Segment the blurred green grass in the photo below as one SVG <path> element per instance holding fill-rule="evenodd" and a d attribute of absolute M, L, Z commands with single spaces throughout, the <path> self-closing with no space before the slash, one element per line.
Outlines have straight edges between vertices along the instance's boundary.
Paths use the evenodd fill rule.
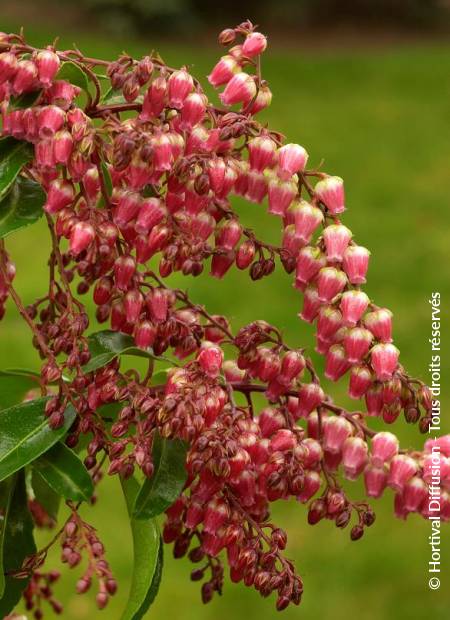
<path fill-rule="evenodd" d="M 324 169 L 345 178 L 348 209 L 345 220 L 359 242 L 373 250 L 367 290 L 377 303 L 390 307 L 395 313 L 395 339 L 402 353 L 402 361 L 412 374 L 427 378 L 430 320 L 428 298 L 433 290 L 441 291 L 444 308 L 448 308 L 450 288 L 448 185 L 449 152 L 444 130 L 448 127 L 448 77 L 450 73 L 450 47 L 417 45 L 393 50 L 285 51 L 270 49 L 263 61 L 263 73 L 274 93 L 273 105 L 262 118 L 309 151 L 311 166 L 325 159 Z M 294 559 L 306 586 L 302 606 L 284 611 L 284 618 L 342 620 L 356 616 L 362 620 L 421 620 L 429 616 L 438 620 L 448 617 L 450 546 L 448 536 L 442 540 L 443 573 L 441 590 L 432 593 L 427 586 L 429 524 L 413 516 L 405 524 L 392 518 L 392 497 L 389 493 L 375 504 L 378 520 L 359 543 L 350 543 L 347 532 L 338 531 L 328 521 L 311 528 L 305 524 L 305 508 L 294 504 L 277 504 L 274 517 L 289 533 L 288 554 Z M 289 279 L 278 269 L 273 277 L 249 286 L 247 276 L 234 270 L 220 284 L 206 278 L 175 280 L 189 289 L 193 298 L 207 304 L 211 311 L 230 314 L 236 327 L 260 317 L 281 326 L 291 344 L 312 346 L 311 331 L 295 318 L 301 302 Z M 64 619 L 119 618 L 130 581 L 132 558 L 125 511 L 119 486 L 109 479 L 100 487 L 98 506 L 85 509 L 86 518 L 98 527 L 121 588 L 105 612 L 97 612 L 91 595 L 79 596 L 72 593 L 77 574 L 71 572 L 55 590 L 56 596 L 65 602 Z M 201 606 L 198 585 L 189 582 L 189 561 L 174 561 L 168 547 L 161 591 L 147 618 L 176 617 L 181 620 L 224 620 L 231 617 L 251 620 L 275 618 L 272 600 L 264 600 L 247 588 L 226 583 L 224 595 L 207 606 Z M 188 64 L 197 77 L 205 77 L 221 50 L 176 47 L 161 43 L 126 42 L 68 32 L 62 35 L 59 45 L 69 47 L 74 39 L 86 54 L 110 58 L 125 48 L 130 53 L 139 56 L 155 46 L 170 65 Z M 42 223 L 11 237 L 6 243 L 17 265 L 17 286 L 26 303 L 40 295 L 46 283 L 47 230 Z M 0 368 L 18 366 L 38 368 L 38 361 L 29 345 L 29 334 L 10 306 L 0 329 Z M 268 239 L 279 239 L 279 224 L 256 205 L 239 204 L 242 218 Z M 450 430 L 446 412 L 450 401 L 447 389 L 450 355 L 443 351 L 443 433 Z M 406 445 L 420 446 L 422 437 L 400 419 L 394 427 Z M 57 34 L 45 28 L 27 27 L 28 40 L 35 45 L 47 44 Z M 332 386 L 332 393 L 346 404 L 345 386 Z M 448 343 L 449 324 L 446 310 L 443 340 Z M 16 24 L 2 24 L 2 30 L 17 29 Z M 356 485 L 352 496 L 357 497 L 362 490 Z"/>

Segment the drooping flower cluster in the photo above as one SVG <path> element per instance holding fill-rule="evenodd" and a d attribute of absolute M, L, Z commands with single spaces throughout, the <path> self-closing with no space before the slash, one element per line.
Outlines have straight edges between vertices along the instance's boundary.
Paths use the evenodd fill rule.
<path fill-rule="evenodd" d="M 308 507 L 308 522 L 313 525 L 325 517 L 342 529 L 352 522 L 351 539 L 358 539 L 376 517 L 367 502 L 350 500 L 338 477 L 353 481 L 363 476 L 368 497 L 379 498 L 387 486 L 395 492 L 395 514 L 402 518 L 412 511 L 429 517 L 428 487 L 435 482 L 436 457 L 440 463 L 440 517 L 450 519 L 450 436 L 426 443 L 423 452 L 401 450 L 393 432 L 374 432 L 367 424 L 369 416 L 380 416 L 390 425 L 403 409 L 407 422 L 420 422 L 421 431 L 427 432 L 432 409 L 431 391 L 420 381 L 410 377 L 399 363 L 399 352 L 392 341 L 391 311 L 375 305 L 364 291 L 370 252 L 353 240 L 351 231 L 340 221 L 345 208 L 343 179 L 307 167 L 308 151 L 255 121 L 255 115 L 270 104 L 272 95 L 260 72 L 260 58 L 268 41 L 247 22 L 221 33 L 220 42 L 230 48 L 207 78 L 218 89 L 223 109 L 212 104 L 186 68 L 172 69 L 155 54 L 136 61 L 125 55 L 112 63 L 83 57 L 79 51 L 34 50 L 19 35 L 0 36 L 0 93 L 3 135 L 32 144 L 35 153 L 21 174 L 46 190 L 44 209 L 52 241 L 49 292 L 25 308 L 12 285 L 14 267 L 1 244 L 0 303 L 9 293 L 33 333 L 33 343 L 43 359 L 41 380 L 49 395 L 45 410 L 52 428 L 61 427 L 68 404 L 77 414 L 65 442 L 75 448 L 83 434 L 88 437 L 84 463 L 98 483 L 105 459 L 109 474 L 127 478 L 138 472 L 151 479 L 155 468 L 151 453 L 156 436 L 187 441 L 186 487 L 168 510 L 163 540 L 174 543 L 175 557 L 187 555 L 197 565 L 190 577 L 203 581 L 202 598 L 206 603 L 223 585 L 222 553 L 225 549 L 232 580 L 254 587 L 264 596 L 276 591 L 278 610 L 300 602 L 303 586 L 291 562 L 283 556 L 287 534 L 270 522 L 270 503 L 293 496 Z M 234 334 L 226 317 L 211 314 L 169 283 L 172 272 L 199 277 L 209 260 L 211 275 L 221 279 L 234 264 L 256 280 L 273 273 L 277 259 L 286 271 L 295 275 L 294 285 L 304 296 L 300 319 L 316 325 L 317 352 L 326 356 L 325 376 L 335 382 L 348 373 L 350 398 L 365 399 L 367 412 L 352 413 L 336 405 L 324 391 L 306 351 L 289 348 L 276 328 L 259 319 Z M 75 508 L 60 534 L 63 561 L 75 567 L 86 553 L 89 567 L 76 588 L 82 594 L 98 579 L 97 605 L 102 609 L 116 588 L 95 532 L 80 519 Z M 154 357 L 146 374 L 121 370 L 118 356 L 90 369 L 91 354 L 87 332 L 91 319 L 81 299 L 89 293 L 96 304 L 95 320 L 133 338 L 136 346 Z M 280 247 L 270 246 L 241 224 L 233 199 L 236 195 L 258 204 L 267 200 L 269 214 L 279 217 L 283 230 Z M 80 72 L 89 86 L 85 91 L 63 78 L 65 64 Z M 164 363 L 173 365 L 163 380 L 155 381 L 154 364 Z M 111 89 L 103 94 L 96 72 L 101 71 L 110 79 Z M 115 405 L 111 426 L 100 412 L 107 405 Z M 263 393 L 268 405 L 257 409 L 253 396 Z"/>

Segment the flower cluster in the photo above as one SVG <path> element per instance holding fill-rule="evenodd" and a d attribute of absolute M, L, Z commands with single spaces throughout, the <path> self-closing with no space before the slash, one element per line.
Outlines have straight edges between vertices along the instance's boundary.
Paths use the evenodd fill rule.
<path fill-rule="evenodd" d="M 42 357 L 41 386 L 49 397 L 44 408 L 51 428 L 61 428 L 68 405 L 77 411 L 65 441 L 72 449 L 86 436 L 84 463 L 97 484 L 103 468 L 126 479 L 135 473 L 151 480 L 155 470 L 152 448 L 156 437 L 187 442 L 186 485 L 168 511 L 163 541 L 174 544 L 175 557 L 187 556 L 196 565 L 190 577 L 203 581 L 202 598 L 205 603 L 223 586 L 223 550 L 233 579 L 254 587 L 264 597 L 275 591 L 277 610 L 300 602 L 304 585 L 284 553 L 287 535 L 269 519 L 271 502 L 292 497 L 307 505 L 307 521 L 312 525 L 326 517 L 342 529 L 350 524 L 350 538 L 357 540 L 376 519 L 367 501 L 351 501 L 340 480 L 364 478 L 367 498 L 379 498 L 388 486 L 395 493 L 395 514 L 403 519 L 412 511 L 428 517 L 428 485 L 434 484 L 437 451 L 442 475 L 438 485 L 441 519 L 450 519 L 450 435 L 425 445 L 423 452 L 401 450 L 395 434 L 371 430 L 367 421 L 375 415 L 392 425 L 403 409 L 407 422 L 419 422 L 422 432 L 428 431 L 433 396 L 423 382 L 409 376 L 399 362 L 399 352 L 392 341 L 392 312 L 376 305 L 361 288 L 366 281 L 370 252 L 355 242 L 351 232 L 341 221 L 345 206 L 343 179 L 307 167 L 308 151 L 257 122 L 254 116 L 270 104 L 272 95 L 261 75 L 260 57 L 267 47 L 267 39 L 248 22 L 222 32 L 218 41 L 229 49 L 207 77 L 211 85 L 220 89 L 221 108 L 212 104 L 187 68 L 173 69 L 154 54 L 137 61 L 126 55 L 112 63 L 85 57 L 78 51 L 35 50 L 19 35 L 0 36 L 0 94 L 3 135 L 32 144 L 34 155 L 21 174 L 46 190 L 44 209 L 51 241 L 49 292 L 25 307 L 12 284 L 15 270 L 1 242 L 0 313 L 9 294 L 33 334 L 33 344 Z M 325 393 L 307 351 L 289 348 L 277 328 L 260 319 L 234 332 L 225 316 L 213 315 L 169 283 L 172 272 L 198 277 L 209 263 L 210 275 L 221 279 L 234 265 L 255 280 L 271 275 L 278 263 L 295 276 L 294 285 L 304 296 L 300 319 L 316 325 L 317 352 L 326 356 L 325 376 L 335 382 L 348 374 L 350 398 L 366 401 L 366 412 L 349 412 Z M 62 545 L 62 561 L 73 567 L 86 557 L 88 567 L 76 586 L 79 593 L 87 592 L 93 580 L 98 581 L 97 605 L 102 609 L 117 589 L 96 532 L 78 516 L 76 505 L 71 505 L 71 515 L 56 537 Z M 123 371 L 117 355 L 94 367 L 87 332 L 91 322 L 109 323 L 112 331 L 133 338 L 136 347 L 152 357 L 147 372 Z M 268 212 L 279 218 L 283 231 L 279 248 L 264 242 L 241 223 L 232 197 L 237 196 L 261 205 L 267 198 Z M 84 90 L 60 76 L 65 64 L 76 68 L 90 86 Z M 93 317 L 81 299 L 89 293 L 97 307 Z M 103 93 L 97 72 L 109 78 L 111 89 Z M 169 361 L 170 368 L 161 380 L 158 368 Z M 256 393 L 266 398 L 265 407 L 255 404 Z M 28 589 L 31 595 L 38 587 L 36 574 Z M 111 420 L 100 412 L 107 407 Z"/>

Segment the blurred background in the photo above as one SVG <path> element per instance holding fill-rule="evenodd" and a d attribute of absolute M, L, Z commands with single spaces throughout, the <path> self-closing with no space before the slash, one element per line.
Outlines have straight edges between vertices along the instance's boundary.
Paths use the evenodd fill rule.
<path fill-rule="evenodd" d="M 450 364 L 448 307 L 450 302 L 449 151 L 445 133 L 449 126 L 448 81 L 450 73 L 449 2 L 445 0 L 233 0 L 221 4 L 205 0 L 96 0 L 60 1 L 24 0 L 0 4 L 1 31 L 17 31 L 22 25 L 31 45 L 46 45 L 60 35 L 59 46 L 69 48 L 75 42 L 88 55 L 111 59 L 124 49 L 137 57 L 157 48 L 170 66 L 188 65 L 195 76 L 203 80 L 222 52 L 216 43 L 217 31 L 250 18 L 269 36 L 270 46 L 263 59 L 263 72 L 274 94 L 272 106 L 260 118 L 309 150 L 312 167 L 324 159 L 324 170 L 345 178 L 348 210 L 344 221 L 353 231 L 358 242 L 373 250 L 367 291 L 379 305 L 388 305 L 395 313 L 395 339 L 409 373 L 426 379 L 429 360 L 430 313 L 428 300 L 432 291 L 440 290 L 444 304 L 442 382 L 442 432 L 449 432 Z M 428 590 L 429 524 L 415 515 L 403 523 L 392 517 L 392 496 L 374 502 L 378 520 L 360 541 L 351 544 L 347 531 L 338 531 L 329 521 L 308 527 L 304 507 L 294 503 L 275 505 L 274 518 L 289 534 L 288 555 L 294 559 L 306 586 L 302 606 L 282 612 L 285 619 L 343 620 L 354 616 L 362 620 L 443 620 L 450 607 L 450 541 L 443 531 L 441 590 Z M 279 325 L 293 345 L 313 347 L 312 331 L 295 317 L 301 302 L 288 277 L 278 267 L 274 275 L 249 287 L 246 275 L 233 269 L 220 284 L 207 277 L 177 281 L 212 311 L 230 315 L 236 328 L 259 317 Z M 66 620 L 117 619 L 124 605 L 130 581 L 132 564 L 130 537 L 120 488 L 110 479 L 100 487 L 97 507 L 85 509 L 85 517 L 99 529 L 120 588 L 105 612 L 97 612 L 92 595 L 78 596 L 73 591 L 78 572 L 70 572 L 54 592 L 64 603 Z M 189 581 L 190 563 L 186 560 L 173 560 L 168 547 L 161 591 L 147 618 L 175 617 L 179 620 L 275 619 L 274 600 L 262 600 L 253 590 L 226 582 L 224 594 L 207 606 L 201 605 L 198 585 Z M 10 238 L 7 245 L 17 265 L 17 286 L 26 303 L 39 296 L 46 284 L 47 230 L 41 223 Z M 29 345 L 30 336 L 10 306 L 0 329 L 0 368 L 17 367 L 39 368 L 39 361 Z M 279 240 L 278 222 L 265 214 L 263 208 L 241 202 L 238 207 L 243 220 L 268 240 Z M 394 426 L 404 445 L 420 447 L 424 438 L 400 418 Z M 337 400 L 351 407 L 343 386 L 328 386 Z M 356 499 L 362 490 L 357 484 L 348 490 Z M 49 560 L 49 568 L 60 565 L 56 553 Z M 51 535 L 44 531 L 39 540 L 44 541 Z"/>

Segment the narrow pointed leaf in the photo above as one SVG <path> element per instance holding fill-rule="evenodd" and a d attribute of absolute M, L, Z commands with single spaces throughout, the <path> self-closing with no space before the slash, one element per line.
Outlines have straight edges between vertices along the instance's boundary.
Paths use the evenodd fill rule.
<path fill-rule="evenodd" d="M 48 420 L 44 414 L 45 403 L 47 399 L 41 398 L 8 408 L 0 412 L 0 480 L 4 479 L 16 471 L 33 461 L 47 450 L 66 434 L 76 415 L 75 411 L 71 405 L 65 410 L 63 426 L 53 431 L 48 424 Z"/>
<path fill-rule="evenodd" d="M 89 350 L 91 354 L 91 359 L 83 368 L 84 372 L 91 372 L 109 363 L 119 355 L 132 355 L 147 358 L 154 358 L 150 348 L 145 351 L 136 347 L 134 340 L 131 336 L 109 330 L 103 330 L 90 335 L 88 339 Z"/>
<path fill-rule="evenodd" d="M 187 447 L 183 441 L 162 439 L 159 434 L 155 434 L 152 455 L 155 470 L 152 478 L 145 480 L 136 499 L 134 510 L 134 516 L 138 519 L 147 519 L 158 515 L 165 511 L 177 498 L 181 492 L 187 477 L 185 464 Z"/>
<path fill-rule="evenodd" d="M 33 374 L 17 373 L 13 371 L 5 370 L 7 371 L 0 371 L 0 410 L 5 409 L 21 402 L 26 394 L 28 392 L 33 389 L 39 389 L 39 383 Z"/>
<path fill-rule="evenodd" d="M 67 61 L 62 64 L 60 68 L 56 77 L 57 80 L 64 80 L 80 88 L 85 91 L 88 91 L 89 87 L 89 83 L 86 74 L 78 65 L 71 61 Z"/>
<path fill-rule="evenodd" d="M 66 499 L 76 501 L 88 501 L 92 495 L 94 490 L 92 479 L 83 463 L 74 452 L 63 443 L 58 442 L 33 462 L 33 467 L 38 473 L 54 491 Z"/>
<path fill-rule="evenodd" d="M 31 484 L 32 492 L 36 501 L 40 504 L 49 516 L 56 521 L 57 519 L 59 508 L 61 501 L 61 496 L 54 491 L 34 468 L 31 470 Z"/>
<path fill-rule="evenodd" d="M 120 620 L 141 620 L 153 601 L 158 591 L 161 578 L 163 559 L 163 547 L 158 526 L 155 520 L 138 521 L 131 516 L 135 499 L 140 487 L 134 478 L 126 480 L 121 479 L 122 488 L 124 493 L 130 518 L 133 541 L 134 563 L 132 581 L 126 607 Z"/>
<path fill-rule="evenodd" d="M 0 598 L 0 617 L 4 618 L 11 612 L 19 601 L 22 593 L 28 582 L 28 578 L 17 578 L 8 573 L 20 569 L 25 558 L 33 554 L 36 550 L 33 535 L 33 522 L 28 510 L 24 471 L 14 475 L 9 491 L 5 494 L 0 492 L 0 501 L 4 502 L 1 507 L 3 518 L 0 526 L 4 532 L 4 540 L 2 554 L 3 571 L 5 576 L 4 590 Z M 1 485 L 7 484 L 6 480 Z"/>
<path fill-rule="evenodd" d="M 7 137 L 0 140 L 0 198 L 4 196 L 11 187 L 23 166 L 31 160 L 33 156 L 33 148 L 29 143 L 17 140 L 11 137 Z"/>
<path fill-rule="evenodd" d="M 43 212 L 42 208 L 45 202 L 45 193 L 39 184 L 29 179 L 19 176 L 15 181 L 8 193 L 1 198 L 0 203 L 0 238 L 7 236 L 13 231 L 29 225 L 35 222 L 42 216 Z"/>

